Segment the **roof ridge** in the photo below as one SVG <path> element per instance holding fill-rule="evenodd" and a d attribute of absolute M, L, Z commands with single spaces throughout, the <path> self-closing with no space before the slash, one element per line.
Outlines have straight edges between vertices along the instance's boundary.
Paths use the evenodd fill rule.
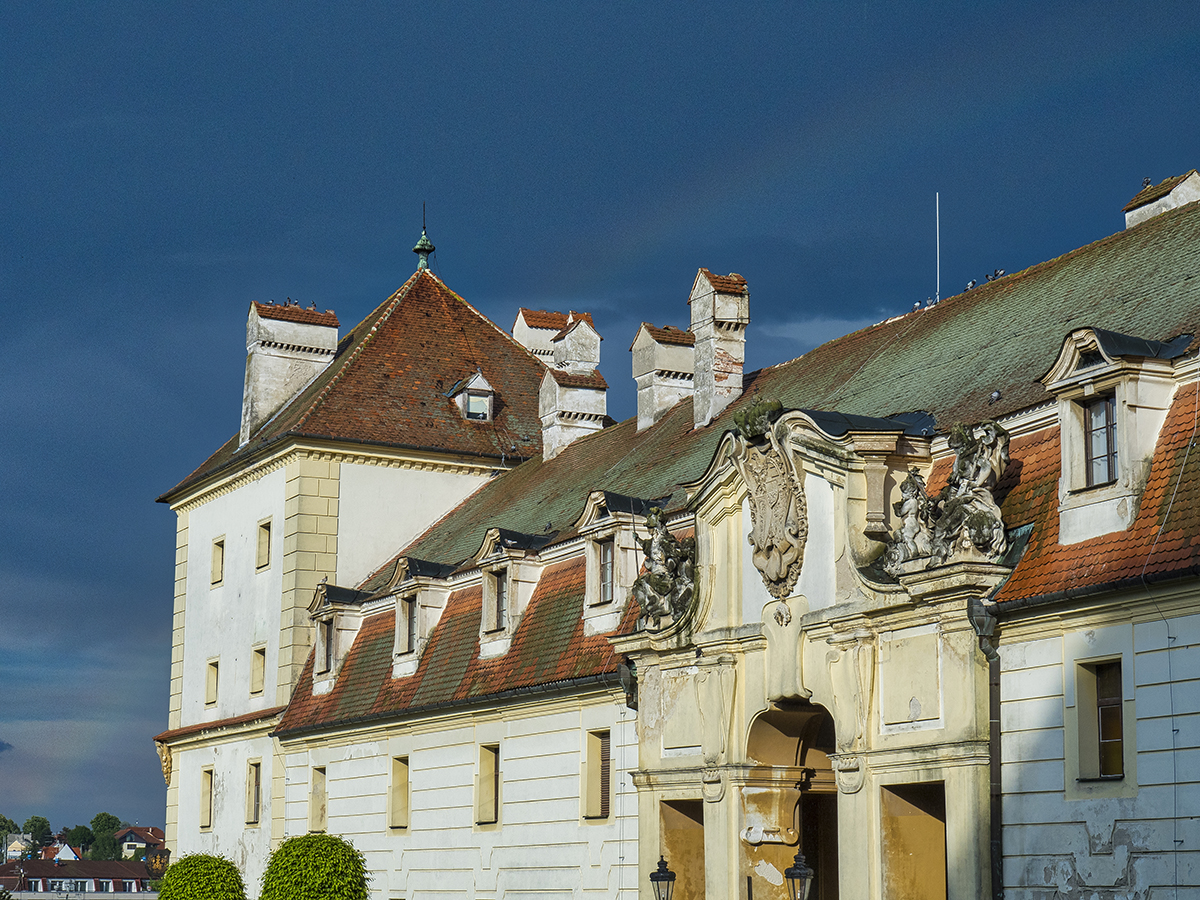
<path fill-rule="evenodd" d="M 332 389 L 353 364 L 361 355 L 381 326 L 387 321 L 419 277 L 424 270 L 419 269 L 379 307 L 387 307 L 373 323 L 367 333 L 335 372 L 303 413 L 297 419 L 291 430 L 299 430 L 312 415 L 329 394 Z M 289 404 L 284 404 L 280 412 L 286 409 Z"/>

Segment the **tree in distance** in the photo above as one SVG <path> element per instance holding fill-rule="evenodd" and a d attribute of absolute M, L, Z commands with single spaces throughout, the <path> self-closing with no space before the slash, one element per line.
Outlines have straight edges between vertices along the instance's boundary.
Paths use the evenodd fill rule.
<path fill-rule="evenodd" d="M 50 845 L 53 841 L 53 834 L 48 820 L 41 816 L 31 816 L 26 821 L 23 827 L 23 831 L 31 835 L 31 849 L 44 847 Z"/>
<path fill-rule="evenodd" d="M 263 877 L 260 900 L 369 900 L 368 881 L 363 855 L 342 837 L 325 834 L 306 834 L 286 840 L 272 853 Z"/>
<path fill-rule="evenodd" d="M 7 835 L 12 835 L 22 833 L 16 822 L 0 814 L 0 836 Z"/>
<path fill-rule="evenodd" d="M 121 820 L 110 813 L 104 812 L 100 812 L 90 821 L 91 829 L 97 839 L 105 834 L 113 835 L 122 825 Z"/>
<path fill-rule="evenodd" d="M 159 900 L 247 900 L 242 878 L 234 863 L 222 857 L 203 854 L 192 854 L 184 857 L 169 866 L 159 886 Z"/>
<path fill-rule="evenodd" d="M 77 825 L 66 832 L 65 837 L 66 841 L 72 848 L 77 848 L 82 852 L 86 852 L 92 845 L 95 841 L 95 836 L 92 830 L 86 825 Z"/>

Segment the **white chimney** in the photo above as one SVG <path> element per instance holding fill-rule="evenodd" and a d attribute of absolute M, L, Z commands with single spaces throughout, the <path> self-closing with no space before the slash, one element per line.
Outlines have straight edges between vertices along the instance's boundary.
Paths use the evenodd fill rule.
<path fill-rule="evenodd" d="M 696 277 L 689 300 L 691 308 L 691 331 L 694 336 L 694 424 L 697 428 L 707 425 L 741 394 L 745 347 L 745 329 L 749 322 L 749 291 L 745 279 L 739 275 L 718 276 L 701 267 Z"/>
<path fill-rule="evenodd" d="M 654 424 L 683 398 L 692 395 L 694 386 L 694 349 L 695 337 L 691 332 L 670 326 L 658 328 L 648 323 L 642 323 L 632 344 L 632 373 L 637 385 L 638 432 Z"/>
<path fill-rule="evenodd" d="M 321 312 L 291 304 L 279 305 L 251 302 L 247 325 L 247 357 L 240 436 L 240 445 L 245 445 L 261 425 L 291 399 L 332 361 L 337 350 L 339 322 L 332 311 Z"/>
<path fill-rule="evenodd" d="M 1126 229 L 1182 205 L 1200 199 L 1200 174 L 1194 169 L 1185 174 L 1166 179 L 1158 185 L 1145 184 L 1143 188 L 1124 208 L 1126 223 Z"/>
<path fill-rule="evenodd" d="M 520 308 L 511 333 L 516 341 L 548 365 L 552 364 L 555 337 L 576 320 L 583 319 L 594 327 L 590 314 L 572 311 L 568 313 Z"/>
<path fill-rule="evenodd" d="M 575 439 L 602 428 L 606 418 L 606 382 L 597 370 L 600 358 L 600 336 L 591 324 L 590 317 L 578 317 L 573 313 L 568 323 L 552 340 L 553 367 L 546 372 L 541 383 L 539 397 L 539 410 L 542 426 L 544 459 L 552 459 Z"/>

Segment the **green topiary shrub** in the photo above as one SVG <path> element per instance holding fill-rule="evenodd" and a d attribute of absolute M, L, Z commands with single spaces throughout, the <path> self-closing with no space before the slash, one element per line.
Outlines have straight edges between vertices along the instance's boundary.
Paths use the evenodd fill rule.
<path fill-rule="evenodd" d="M 168 867 L 161 882 L 159 900 L 246 900 L 246 894 L 241 874 L 232 862 L 222 857 L 203 854 L 186 855 Z"/>
<path fill-rule="evenodd" d="M 260 900 L 369 900 L 368 881 L 363 855 L 342 837 L 324 834 L 309 834 L 285 840 L 271 856 L 263 878 Z"/>

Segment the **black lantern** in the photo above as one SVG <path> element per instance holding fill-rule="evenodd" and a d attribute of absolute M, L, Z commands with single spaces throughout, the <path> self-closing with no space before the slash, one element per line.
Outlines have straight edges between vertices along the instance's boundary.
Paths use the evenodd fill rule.
<path fill-rule="evenodd" d="M 798 850 L 795 856 L 793 864 L 785 870 L 784 877 L 788 887 L 790 900 L 807 900 L 814 873 L 812 869 L 807 865 L 802 852 Z"/>
<path fill-rule="evenodd" d="M 668 869 L 665 857 L 661 856 L 656 870 L 649 875 L 656 900 L 671 900 L 676 874 Z"/>

